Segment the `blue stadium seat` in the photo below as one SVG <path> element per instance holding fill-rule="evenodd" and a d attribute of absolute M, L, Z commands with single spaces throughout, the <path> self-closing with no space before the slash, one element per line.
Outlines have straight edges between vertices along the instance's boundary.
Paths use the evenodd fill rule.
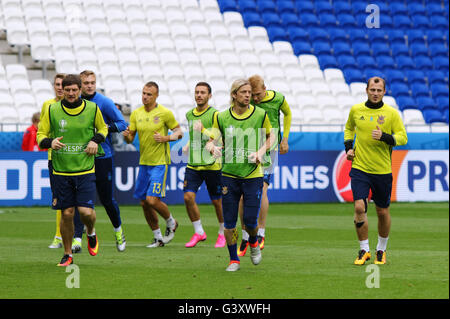
<path fill-rule="evenodd" d="M 270 42 L 279 41 L 287 41 L 288 39 L 288 37 L 284 28 L 276 26 L 268 26 L 270 27 L 266 27 L 268 35 Z"/>
<path fill-rule="evenodd" d="M 408 6 L 408 11 L 410 16 L 421 15 L 426 15 L 426 9 L 422 4 L 416 3 L 409 3 Z"/>
<path fill-rule="evenodd" d="M 344 69 L 343 71 L 344 77 L 347 83 L 358 82 L 365 82 L 365 80 L 364 76 L 360 70 L 358 69 L 348 68 L 350 69 Z"/>
<path fill-rule="evenodd" d="M 438 108 L 438 107 L 436 103 L 432 98 L 428 97 L 419 97 L 417 98 L 416 99 L 418 108 L 423 112 L 425 110 L 430 110 L 428 109 L 437 110 Z"/>
<path fill-rule="evenodd" d="M 437 3 L 427 3 L 426 6 L 426 10 L 428 15 L 440 15 L 443 13 L 443 9 L 441 5 Z"/>
<path fill-rule="evenodd" d="M 373 29 L 368 29 L 367 32 L 368 41 L 371 43 L 385 43 L 387 39 L 386 33 L 385 33 L 384 29 L 380 28 L 371 28 Z"/>
<path fill-rule="evenodd" d="M 363 76 L 364 74 L 365 78 L 366 81 L 371 78 L 375 76 L 381 77 L 381 78 L 385 79 L 386 77 L 386 75 L 380 70 L 376 68 L 368 68 L 363 71 Z"/>
<path fill-rule="evenodd" d="M 318 61 L 321 69 L 323 70 L 327 68 L 338 68 L 338 63 L 336 59 L 333 55 L 319 55 L 318 57 Z"/>
<path fill-rule="evenodd" d="M 328 41 L 314 41 L 312 47 L 313 45 L 313 50 L 314 54 L 318 55 L 323 54 L 331 54 L 331 47 Z"/>
<path fill-rule="evenodd" d="M 361 29 L 357 28 L 353 28 L 347 30 L 349 37 L 349 39 L 351 43 L 359 41 L 361 41 L 365 42 L 367 38 L 366 33 Z"/>
<path fill-rule="evenodd" d="M 448 99 L 449 97 L 449 89 L 447 85 L 438 83 L 435 83 L 430 85 L 431 90 L 432 94 L 432 97 L 435 98 L 443 97 Z"/>
<path fill-rule="evenodd" d="M 386 68 L 392 69 L 390 68 L 395 68 L 395 63 L 394 59 L 390 56 L 386 56 L 375 54 L 375 50 L 374 52 L 374 56 L 376 56 L 376 58 L 377 66 L 382 69 L 388 69 Z M 373 49 L 374 51 L 374 48 Z"/>
<path fill-rule="evenodd" d="M 248 28 L 248 27 L 255 26 L 263 26 L 263 24 L 261 18 L 259 14 L 255 12 L 244 12 L 243 14 L 242 12 L 243 23 L 244 21 L 244 26 Z"/>
<path fill-rule="evenodd" d="M 284 27 L 282 26 L 280 18 L 277 13 L 271 12 L 265 12 L 261 14 L 261 18 L 263 23 L 266 27 L 276 26 L 277 27 Z"/>
<path fill-rule="evenodd" d="M 362 13 L 364 14 L 357 14 L 355 17 L 356 22 L 357 26 L 357 27 L 364 28 L 366 27 L 366 21 L 368 17 L 367 13 Z"/>
<path fill-rule="evenodd" d="M 407 31 L 408 44 L 410 45 L 414 43 L 425 44 L 425 36 L 423 31 L 419 29 L 412 29 Z"/>
<path fill-rule="evenodd" d="M 308 33 L 305 29 L 298 27 L 288 27 L 288 32 L 289 38 L 291 42 L 302 40 L 303 41 L 309 41 L 309 37 Z"/>
<path fill-rule="evenodd" d="M 352 11 L 354 15 L 363 14 L 367 13 L 366 12 L 366 10 L 367 4 L 364 2 L 355 1 L 351 2 Z"/>
<path fill-rule="evenodd" d="M 238 11 L 237 4 L 238 3 L 234 0 L 218 0 L 218 3 L 220 10 L 222 13 L 226 11 Z"/>
<path fill-rule="evenodd" d="M 322 1 L 315 1 L 314 4 L 316 13 L 319 14 L 323 13 L 327 13 L 331 14 L 333 13 L 333 9 L 332 5 L 328 2 Z"/>
<path fill-rule="evenodd" d="M 389 15 L 385 14 L 381 14 L 380 17 L 380 26 L 381 28 L 385 28 L 389 29 L 390 28 L 394 28 L 393 21 L 393 20 Z"/>
<path fill-rule="evenodd" d="M 415 65 L 414 61 L 411 57 L 407 56 L 397 56 L 394 54 L 393 53 L 393 57 L 395 57 L 397 67 L 401 70 L 404 71 L 408 70 L 415 69 Z"/>
<path fill-rule="evenodd" d="M 395 43 L 391 45 L 391 47 L 392 55 L 395 57 L 404 56 L 409 57 L 409 52 L 408 48 L 405 44 Z"/>
<path fill-rule="evenodd" d="M 428 57 L 424 56 L 418 56 L 413 58 L 414 59 L 414 63 L 417 69 L 424 70 L 429 70 L 433 68 L 433 64 L 432 60 Z"/>
<path fill-rule="evenodd" d="M 334 55 L 336 55 L 339 59 L 339 56 L 344 55 L 352 55 L 352 53 L 350 45 L 346 43 L 340 42 L 332 42 L 333 51 Z"/>
<path fill-rule="evenodd" d="M 398 30 L 388 30 L 388 38 L 391 45 L 394 44 L 405 44 L 405 40 L 404 31 Z"/>
<path fill-rule="evenodd" d="M 411 85 L 411 92 L 413 97 L 417 99 L 416 100 L 420 97 L 430 97 L 430 91 L 426 83 L 414 83 L 412 84 Z"/>
<path fill-rule="evenodd" d="M 393 24 L 394 28 L 401 29 L 406 29 L 410 28 L 412 24 L 411 20 L 408 15 L 397 15 L 393 20 Z"/>
<path fill-rule="evenodd" d="M 278 1 L 277 4 L 278 11 L 280 14 L 283 13 L 294 13 L 296 9 L 294 3 L 290 1 Z"/>
<path fill-rule="evenodd" d="M 405 77 L 403 72 L 397 69 L 384 69 L 384 73 L 386 74 L 386 80 L 389 84 L 390 85 L 397 83 L 401 83 L 404 84 L 405 82 Z"/>
<path fill-rule="evenodd" d="M 432 44 L 433 43 L 441 43 L 443 42 L 445 38 L 445 33 L 440 30 L 436 29 L 432 30 L 427 30 L 427 34 L 426 32 L 427 37 L 427 41 L 428 45 Z"/>
<path fill-rule="evenodd" d="M 439 70 L 429 70 L 427 74 L 428 83 L 431 85 L 432 84 L 438 83 L 440 84 L 444 84 L 448 83 L 445 81 L 445 73 Z"/>
<path fill-rule="evenodd" d="M 337 20 L 334 14 L 323 14 L 323 13 L 319 15 L 319 20 L 320 26 L 325 28 L 332 27 L 336 27 L 337 25 Z"/>
<path fill-rule="evenodd" d="M 328 34 L 332 43 L 337 42 L 347 42 L 347 33 L 345 30 L 335 27 L 337 28 L 329 28 L 328 30 Z"/>
<path fill-rule="evenodd" d="M 402 97 L 396 97 L 396 101 L 399 108 L 402 111 L 406 109 L 418 109 L 418 107 L 414 99 L 410 97 L 404 96 L 400 96 Z"/>
<path fill-rule="evenodd" d="M 435 99 L 436 101 L 437 106 L 441 111 L 450 109 L 449 108 L 449 101 L 448 97 L 439 97 Z"/>
<path fill-rule="evenodd" d="M 319 26 L 319 21 L 316 15 L 315 14 L 307 13 L 300 13 L 300 19 L 302 27 L 315 27 Z"/>
<path fill-rule="evenodd" d="M 425 28 L 423 29 L 429 28 L 430 24 L 430 23 L 429 19 L 425 16 L 416 15 L 411 18 L 413 27 L 416 28 Z"/>
<path fill-rule="evenodd" d="M 415 69 L 411 70 L 407 70 L 406 73 L 407 79 L 409 84 L 413 84 L 415 83 L 424 85 L 425 83 L 426 85 L 425 75 L 426 74 L 422 71 Z"/>
<path fill-rule="evenodd" d="M 390 11 L 392 16 L 403 15 L 407 15 L 408 13 L 408 9 L 405 5 L 404 3 L 399 2 L 395 2 L 390 4 Z"/>
<path fill-rule="evenodd" d="M 283 26 L 292 27 L 292 26 L 296 27 L 300 27 L 300 20 L 298 16 L 294 13 L 290 12 L 281 12 L 280 15 L 281 21 Z"/>
<path fill-rule="evenodd" d="M 446 121 L 443 116 L 443 115 L 439 110 L 431 109 L 427 109 L 423 111 L 422 111 L 424 118 L 425 122 L 428 124 L 434 123 L 437 122 L 444 122 Z"/>
<path fill-rule="evenodd" d="M 333 1 L 333 5 L 335 14 L 339 15 L 340 14 L 352 14 L 352 8 L 348 2 L 337 2 Z"/>
<path fill-rule="evenodd" d="M 355 28 L 356 26 L 356 20 L 353 16 L 353 15 L 346 13 L 340 13 L 336 16 L 339 26 L 343 28 Z"/>
<path fill-rule="evenodd" d="M 371 46 L 372 52 L 374 56 L 390 56 L 391 52 L 390 51 L 390 47 L 385 43 L 376 43 Z"/>
<path fill-rule="evenodd" d="M 447 70 L 448 73 L 449 65 L 448 57 L 446 57 L 438 56 L 433 58 L 433 64 L 435 69 L 442 70 Z"/>
<path fill-rule="evenodd" d="M 358 64 L 358 66 L 364 69 L 367 68 L 373 68 L 376 66 L 376 62 L 374 58 L 371 56 L 356 56 L 356 60 Z"/>
<path fill-rule="evenodd" d="M 238 2 L 239 11 L 242 13 L 243 12 L 254 12 L 256 8 L 256 2 L 253 0 L 237 0 Z"/>
<path fill-rule="evenodd" d="M 311 28 L 308 28 L 309 38 L 312 43 L 316 41 L 327 41 L 327 43 L 329 39 L 328 32 L 324 30 L 326 29 L 315 27 Z"/>
<path fill-rule="evenodd" d="M 448 29 L 448 21 L 445 17 L 437 15 L 434 15 L 430 17 L 430 19 L 432 28 L 435 28 L 444 29 L 444 30 Z"/>
<path fill-rule="evenodd" d="M 295 5 L 298 13 L 302 14 L 303 13 L 313 13 L 315 12 L 314 7 L 312 3 L 308 1 L 295 1 Z"/>
<path fill-rule="evenodd" d="M 406 84 L 402 83 L 394 83 L 390 85 L 392 94 L 395 98 L 403 96 L 407 96 L 408 97 L 410 96 L 409 92 L 409 88 Z"/>
<path fill-rule="evenodd" d="M 369 45 L 365 42 L 353 42 L 352 45 L 353 53 L 355 56 L 366 55 L 371 55 L 371 51 Z"/>
<path fill-rule="evenodd" d="M 298 55 L 305 54 L 312 54 L 312 48 L 309 42 L 305 41 L 297 40 L 298 41 L 294 41 L 292 45 L 293 46 L 294 54 L 298 56 Z"/>
<path fill-rule="evenodd" d="M 411 56 L 427 56 L 429 55 L 428 48 L 423 44 L 418 43 L 414 43 L 410 45 L 411 52 Z"/>
<path fill-rule="evenodd" d="M 351 55 L 342 55 L 337 57 L 338 64 L 340 69 L 354 69 L 358 68 L 358 66 L 355 58 Z"/>
<path fill-rule="evenodd" d="M 430 56 L 432 57 L 439 56 L 447 57 L 448 59 L 448 50 L 444 45 L 443 43 L 433 43 L 429 45 Z"/>
<path fill-rule="evenodd" d="M 443 116 L 446 123 L 449 124 L 449 110 L 448 108 L 443 111 Z"/>
<path fill-rule="evenodd" d="M 267 12 L 275 12 L 277 7 L 273 1 L 269 0 L 257 0 L 258 11 L 262 13 Z"/>

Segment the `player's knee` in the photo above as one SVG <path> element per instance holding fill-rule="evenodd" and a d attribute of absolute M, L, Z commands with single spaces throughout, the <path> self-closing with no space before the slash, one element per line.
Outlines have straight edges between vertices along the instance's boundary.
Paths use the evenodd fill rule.
<path fill-rule="evenodd" d="M 153 208 L 159 203 L 159 198 L 150 196 L 146 198 L 146 203 Z"/>
<path fill-rule="evenodd" d="M 389 215 L 389 209 L 387 208 L 381 208 L 377 207 L 376 210 L 378 218 L 379 217 L 384 217 Z"/>
<path fill-rule="evenodd" d="M 195 202 L 195 193 L 191 192 L 185 192 L 184 195 L 184 200 L 185 204 L 190 205 L 194 204 Z"/>
<path fill-rule="evenodd" d="M 355 214 L 357 215 L 361 215 L 366 213 L 367 211 L 367 204 L 366 200 L 358 200 L 356 201 L 355 202 Z"/>
<path fill-rule="evenodd" d="M 75 210 L 73 209 L 75 208 L 68 208 L 61 211 L 61 217 L 64 219 L 73 218 Z"/>

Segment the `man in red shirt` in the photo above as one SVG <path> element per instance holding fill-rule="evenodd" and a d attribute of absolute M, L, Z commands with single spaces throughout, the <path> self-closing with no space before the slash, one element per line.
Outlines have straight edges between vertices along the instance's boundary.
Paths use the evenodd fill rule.
<path fill-rule="evenodd" d="M 22 150 L 25 151 L 45 151 L 41 149 L 40 149 L 36 140 L 36 137 L 38 126 L 40 119 L 40 113 L 38 112 L 33 114 L 32 119 L 32 125 L 26 129 L 26 130 L 23 137 L 22 146 Z"/>

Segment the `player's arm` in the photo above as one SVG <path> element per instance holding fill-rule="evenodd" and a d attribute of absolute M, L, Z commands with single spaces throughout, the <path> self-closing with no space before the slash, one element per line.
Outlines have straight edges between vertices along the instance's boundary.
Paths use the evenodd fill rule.
<path fill-rule="evenodd" d="M 372 139 L 378 140 L 387 144 L 391 146 L 404 145 L 407 143 L 407 136 L 406 131 L 400 117 L 395 110 L 392 117 L 393 118 L 392 125 L 392 134 L 387 133 L 382 131 L 377 125 L 376 129 L 372 131 Z"/>
<path fill-rule="evenodd" d="M 349 112 L 349 116 L 346 123 L 344 130 L 344 139 L 345 151 L 347 155 L 347 159 L 349 160 L 353 160 L 354 156 L 355 156 L 353 148 L 353 143 L 355 135 L 355 124 L 353 118 L 353 106 Z"/>
<path fill-rule="evenodd" d="M 109 125 L 108 126 L 108 133 L 119 132 L 121 132 L 127 129 L 128 125 L 119 109 L 116 106 L 112 100 L 108 99 L 106 99 L 106 106 L 108 106 L 104 108 L 103 114 L 108 120 Z"/>
<path fill-rule="evenodd" d="M 133 111 L 130 116 L 130 125 L 123 131 L 122 132 L 123 137 L 127 144 L 129 144 L 133 142 L 135 138 L 137 130 L 136 121 L 135 112 Z"/>
<path fill-rule="evenodd" d="M 258 151 L 253 153 L 249 155 L 249 159 L 252 161 L 256 162 L 257 164 L 262 163 L 265 155 L 276 142 L 276 135 L 273 131 L 270 121 L 266 113 L 262 128 L 264 129 L 266 134 L 265 136 L 266 138 L 263 144 Z"/>
<path fill-rule="evenodd" d="M 208 130 L 209 135 L 209 141 L 206 143 L 205 148 L 216 158 L 217 158 L 221 157 L 222 153 L 222 149 L 223 147 L 218 146 L 219 140 L 222 137 L 221 132 L 219 126 L 218 120 L 218 116 L 219 112 L 215 112 L 213 119 L 213 123 L 212 126 L 210 130 Z"/>
<path fill-rule="evenodd" d="M 288 141 L 290 130 L 292 118 L 292 113 L 290 107 L 285 99 L 284 101 L 280 108 L 284 116 L 283 123 L 283 136 L 282 140 L 280 144 L 280 154 L 284 154 L 288 152 L 289 148 Z"/>
<path fill-rule="evenodd" d="M 165 136 L 162 135 L 157 132 L 153 136 L 155 141 L 160 143 L 164 143 L 181 139 L 184 135 L 182 130 L 179 124 L 175 119 L 174 115 L 170 110 L 167 114 L 166 112 L 166 118 L 165 123 L 166 127 L 172 131 L 172 134 Z"/>
<path fill-rule="evenodd" d="M 38 144 L 41 149 L 46 149 L 53 148 L 52 143 L 53 139 L 50 136 L 50 120 L 49 116 L 48 107 L 47 108 L 47 112 L 45 112 L 45 116 L 42 116 L 42 112 L 40 121 L 38 125 L 38 129 L 36 137 L 37 141 Z M 43 110 L 45 109 L 43 106 Z"/>
<path fill-rule="evenodd" d="M 98 148 L 98 144 L 103 143 L 105 140 L 108 133 L 108 127 L 104 121 L 103 116 L 101 112 L 99 107 L 97 105 L 97 109 L 94 122 L 94 125 L 96 129 L 96 134 L 95 132 L 94 136 L 89 142 L 85 150 L 85 152 L 89 155 L 93 155 L 97 154 Z"/>

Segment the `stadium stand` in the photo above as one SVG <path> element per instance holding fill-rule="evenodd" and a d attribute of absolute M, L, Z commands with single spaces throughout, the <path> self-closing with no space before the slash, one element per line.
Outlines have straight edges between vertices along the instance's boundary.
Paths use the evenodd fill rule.
<path fill-rule="evenodd" d="M 0 102 L 2 122 L 16 121 L 33 109 L 38 111 L 43 100 L 52 97 L 50 77 L 39 79 L 30 78 L 22 62 L 22 54 L 29 52 L 31 59 L 43 69 L 56 72 L 77 73 L 83 69 L 93 69 L 98 75 L 98 86 L 117 103 L 129 106 L 128 112 L 140 105 L 140 89 L 145 81 L 156 80 L 161 86 L 160 102 L 180 111 L 193 102 L 191 89 L 196 82 L 204 79 L 213 82 L 213 101 L 219 109 L 226 106 L 229 83 L 234 79 L 258 73 L 265 77 L 268 88 L 279 90 L 287 96 L 293 109 L 302 111 L 294 113 L 294 124 L 316 123 L 320 112 L 326 111 L 328 124 L 344 123 L 349 106 L 365 98 L 364 84 L 370 76 L 379 75 L 387 79 L 387 94 L 385 101 L 398 108 L 406 122 L 416 124 L 441 122 L 448 124 L 448 0 L 412 1 L 374 1 L 381 11 L 380 29 L 365 27 L 367 1 L 327 0 L 150 0 L 70 0 L 2 0 L 0 7 L 0 33 L 5 32 L 9 50 L 19 55 L 18 63 L 0 64 Z M 328 101 L 307 116 L 312 99 L 307 97 L 323 96 Z M 333 103 L 341 115 L 335 114 L 329 106 Z"/>

